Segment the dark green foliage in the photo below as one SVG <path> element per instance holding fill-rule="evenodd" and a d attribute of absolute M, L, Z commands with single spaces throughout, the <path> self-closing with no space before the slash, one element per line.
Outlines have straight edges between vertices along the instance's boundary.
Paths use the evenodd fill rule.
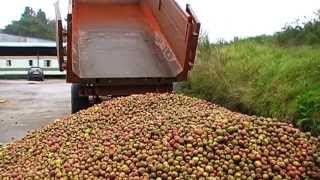
<path fill-rule="evenodd" d="M 287 26 L 283 28 L 283 31 L 276 34 L 275 37 L 277 41 L 280 45 L 288 46 L 297 45 L 313 45 L 320 44 L 320 12 L 319 10 L 316 14 L 316 18 L 308 22 L 301 24 L 297 23 L 290 25 Z"/>
<path fill-rule="evenodd" d="M 15 35 L 31 37 L 55 40 L 55 22 L 51 20 L 47 19 L 45 12 L 40 9 L 37 13 L 30 7 L 26 7 L 24 12 L 21 16 L 20 20 L 18 21 L 14 21 L 10 24 L 6 26 L 4 30 L 1 32 L 5 33 Z"/>
<path fill-rule="evenodd" d="M 251 37 L 244 39 L 243 39 L 238 42 L 243 42 L 247 41 L 259 43 L 265 44 L 266 43 L 271 43 L 275 42 L 275 40 L 274 36 L 268 35 L 259 35 L 261 36 Z"/>
<path fill-rule="evenodd" d="M 308 92 L 300 97 L 299 96 L 298 103 L 298 117 L 296 121 L 296 124 L 300 127 L 306 130 L 311 132 L 316 135 L 320 135 L 320 87 L 317 87 L 319 88 L 309 92 Z"/>

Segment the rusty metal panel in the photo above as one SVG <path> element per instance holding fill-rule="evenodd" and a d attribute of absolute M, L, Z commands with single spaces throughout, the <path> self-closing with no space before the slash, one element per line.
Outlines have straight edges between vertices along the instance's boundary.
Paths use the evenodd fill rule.
<path fill-rule="evenodd" d="M 141 85 L 137 86 L 91 86 L 93 87 L 86 86 L 82 86 L 80 89 L 80 95 L 85 96 L 97 96 L 95 95 L 104 96 L 126 96 L 134 94 L 156 93 L 161 93 L 172 92 L 173 90 L 173 85 L 171 84 L 166 84 L 164 85 L 153 85 L 149 86 L 145 85 L 146 86 Z"/>
<path fill-rule="evenodd" d="M 66 79 L 68 83 L 78 83 L 80 82 L 80 78 L 73 72 L 73 67 L 72 69 L 73 64 L 72 49 L 73 49 L 72 42 L 72 16 L 73 18 L 72 14 L 68 14 L 67 19 L 67 67 L 66 65 L 67 74 Z"/>
<path fill-rule="evenodd" d="M 146 0 L 146 2 L 152 11 L 158 22 L 161 28 L 161 30 L 166 38 L 175 54 L 178 58 L 180 65 L 184 68 L 185 63 L 186 59 L 187 47 L 187 33 L 189 21 L 187 16 L 180 8 L 175 1 L 163 0 Z"/>
<path fill-rule="evenodd" d="M 65 70 L 64 55 L 63 38 L 63 33 L 62 20 L 60 11 L 58 3 L 59 2 L 58 0 L 55 4 L 56 18 L 56 40 L 57 56 L 59 64 L 59 67 L 60 71 L 64 71 Z"/>
<path fill-rule="evenodd" d="M 101 3 L 99 4 L 103 3 L 116 4 L 136 4 L 140 2 L 140 0 L 76 0 L 76 1 L 84 3 Z"/>
<path fill-rule="evenodd" d="M 97 79 L 87 78 L 89 79 L 81 79 L 79 83 L 93 86 L 144 86 L 151 86 L 156 85 L 156 86 L 168 84 L 173 84 L 171 83 L 175 81 L 175 78 L 131 78 L 121 78 Z"/>
<path fill-rule="evenodd" d="M 191 70 L 193 67 L 195 61 L 196 55 L 196 51 L 198 46 L 198 42 L 200 34 L 201 24 L 198 18 L 193 10 L 190 5 L 187 5 L 186 11 L 190 16 L 190 20 L 191 28 L 188 33 L 189 38 L 188 43 L 187 55 L 189 60 L 188 61 L 189 70 Z"/>

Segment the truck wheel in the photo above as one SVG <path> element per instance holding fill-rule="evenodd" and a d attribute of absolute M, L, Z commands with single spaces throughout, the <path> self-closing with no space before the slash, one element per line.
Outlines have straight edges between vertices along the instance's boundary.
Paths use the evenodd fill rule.
<path fill-rule="evenodd" d="M 72 113 L 76 113 L 81 110 L 85 109 L 89 107 L 89 97 L 87 96 L 80 96 L 80 85 L 78 84 L 72 84 L 71 89 L 71 99 Z"/>

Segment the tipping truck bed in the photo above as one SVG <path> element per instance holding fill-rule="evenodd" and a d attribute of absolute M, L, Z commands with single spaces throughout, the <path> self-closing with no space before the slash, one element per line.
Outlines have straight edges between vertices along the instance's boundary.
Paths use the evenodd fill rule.
<path fill-rule="evenodd" d="M 139 5 L 134 3 L 130 4 L 94 4 L 80 3 L 77 8 L 75 17 L 73 22 L 77 25 L 73 28 L 74 35 L 74 39 L 73 43 L 76 47 L 73 52 L 73 59 L 77 59 L 74 64 L 74 69 L 80 78 L 139 78 L 143 77 L 148 78 L 173 78 L 181 71 L 181 67 L 178 63 L 163 56 L 160 48 L 156 45 L 155 40 L 156 32 L 150 24 L 152 20 L 148 19 Z"/>
<path fill-rule="evenodd" d="M 66 67 L 67 71 L 67 81 L 73 83 L 77 83 L 87 80 L 111 80 L 114 82 L 125 79 L 130 80 L 134 79 L 139 85 L 139 80 L 144 79 L 167 79 L 171 82 L 186 80 L 188 73 L 192 66 L 194 61 L 199 33 L 200 25 L 189 6 L 187 12 L 183 11 L 174 0 L 72 0 L 70 6 L 70 13 L 68 17 L 67 46 L 67 62 L 63 61 L 64 53 L 62 39 L 59 35 L 58 40 L 59 45 L 58 52 L 61 67 Z M 58 25 L 58 34 L 61 33 Z"/>

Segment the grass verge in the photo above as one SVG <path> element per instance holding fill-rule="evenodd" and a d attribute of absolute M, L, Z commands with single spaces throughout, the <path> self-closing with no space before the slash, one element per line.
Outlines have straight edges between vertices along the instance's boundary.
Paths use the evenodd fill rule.
<path fill-rule="evenodd" d="M 205 37 L 200 44 L 198 55 L 197 62 L 188 82 L 183 85 L 180 91 L 185 94 L 202 98 L 209 100 L 233 110 L 253 115 L 272 117 L 280 119 L 287 119 L 293 122 L 300 127 L 317 135 L 320 135 L 320 47 L 305 46 L 285 48 L 280 47 L 272 43 L 261 43 L 253 41 L 242 41 L 227 45 L 211 45 Z"/>

